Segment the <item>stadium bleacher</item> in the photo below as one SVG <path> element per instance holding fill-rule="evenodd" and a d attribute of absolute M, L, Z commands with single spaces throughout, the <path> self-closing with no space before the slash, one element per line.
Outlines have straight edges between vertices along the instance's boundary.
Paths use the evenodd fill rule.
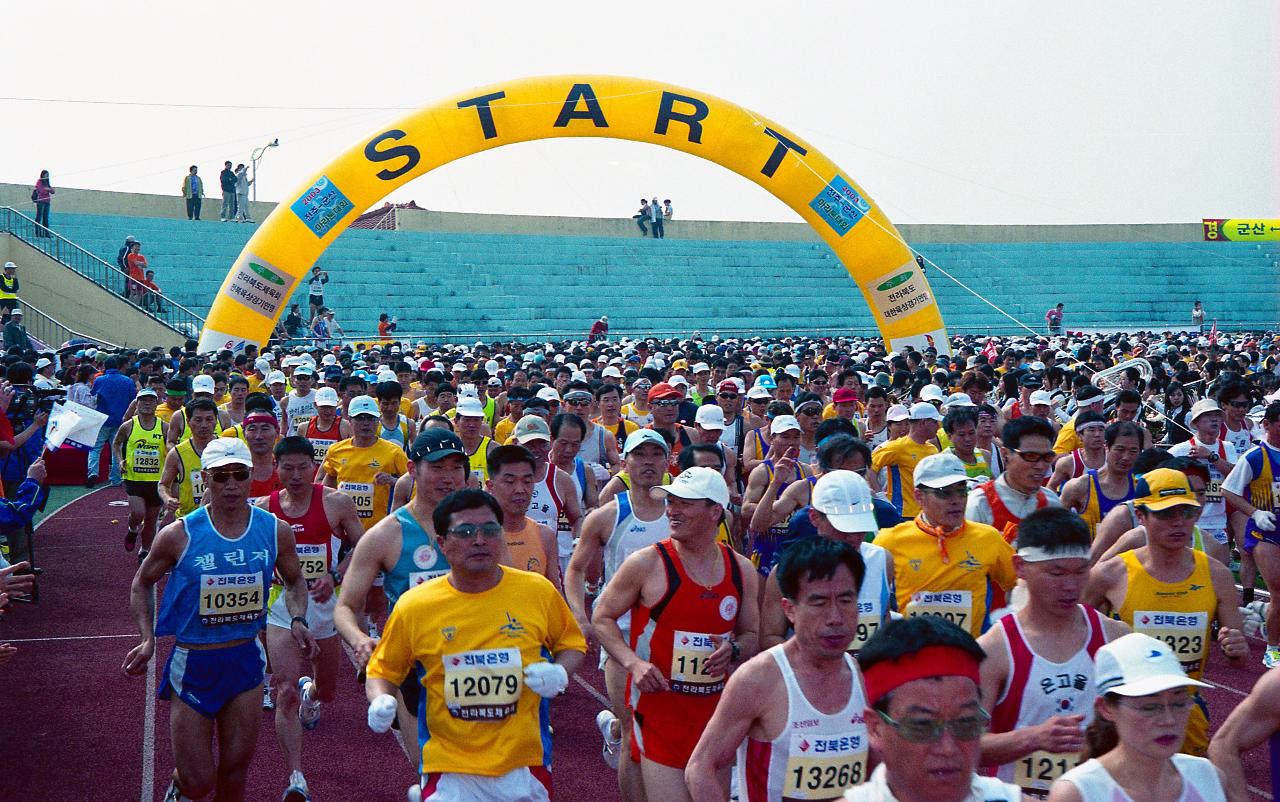
<path fill-rule="evenodd" d="M 671 226 L 668 239 L 347 230 L 323 255 L 320 263 L 333 277 L 325 293 L 347 333 L 370 333 L 381 311 L 399 315 L 401 332 L 434 332 L 441 335 L 579 333 L 597 316 L 608 313 L 613 331 L 676 332 L 744 331 L 761 335 L 874 327 L 871 316 L 847 273 L 824 243 L 801 241 L 705 241 L 680 239 L 678 226 Z M 1019 320 L 1040 331 L 1044 310 L 1058 302 L 1066 303 L 1068 327 L 1186 326 L 1193 299 L 1202 300 L 1211 317 L 1234 322 L 1273 323 L 1280 314 L 1280 289 L 1275 282 L 1277 250 L 1246 243 L 1041 242 L 925 244 L 916 250 Z M 132 216 L 60 214 L 55 225 L 58 232 L 112 263 L 126 234 L 138 237 L 164 291 L 195 311 L 205 313 L 228 268 L 253 233 L 254 226 Z M 990 306 L 930 267 L 927 272 L 950 330 L 958 332 L 1009 322 Z M 306 306 L 305 285 L 293 299 Z"/>

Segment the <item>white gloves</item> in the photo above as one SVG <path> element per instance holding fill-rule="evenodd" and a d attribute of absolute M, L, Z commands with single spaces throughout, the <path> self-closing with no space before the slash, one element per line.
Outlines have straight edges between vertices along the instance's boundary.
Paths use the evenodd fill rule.
<path fill-rule="evenodd" d="M 1251 517 L 1253 522 L 1258 529 L 1266 531 L 1276 531 L 1276 515 L 1272 512 L 1259 509 L 1254 512 Z"/>
<path fill-rule="evenodd" d="M 568 676 L 564 667 L 558 664 L 549 662 L 539 662 L 531 664 L 525 668 L 524 679 L 526 687 L 544 698 L 550 698 L 558 695 L 566 689 L 568 684 Z"/>
<path fill-rule="evenodd" d="M 397 704 L 393 695 L 381 694 L 370 703 L 367 716 L 368 727 L 376 733 L 384 733 L 389 730 L 396 716 Z"/>

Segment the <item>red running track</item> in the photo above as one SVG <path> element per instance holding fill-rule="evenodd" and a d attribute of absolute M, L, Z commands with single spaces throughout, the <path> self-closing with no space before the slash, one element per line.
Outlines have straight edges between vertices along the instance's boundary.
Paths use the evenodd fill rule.
<path fill-rule="evenodd" d="M 37 531 L 37 552 L 43 572 L 39 605 L 12 605 L 0 625 L 0 640 L 14 643 L 21 650 L 0 673 L 0 802 L 78 802 L 87 798 L 117 802 L 159 802 L 172 771 L 165 702 L 149 702 L 146 680 L 125 677 L 119 666 L 138 638 L 128 610 L 128 587 L 137 561 L 123 550 L 125 508 L 109 504 L 125 499 L 121 489 L 103 489 L 84 497 L 51 516 Z M 339 687 L 338 699 L 326 706 L 319 728 L 304 735 L 303 765 L 315 802 L 402 802 L 415 770 L 392 734 L 376 735 L 365 726 L 366 703 L 352 671 Z M 600 758 L 600 739 L 593 723 L 604 685 L 592 654 L 564 697 L 553 703 L 555 799 L 561 802 L 617 802 L 616 778 Z M 1263 645 L 1255 640 L 1247 669 L 1232 669 L 1214 653 L 1207 677 L 1218 687 L 1206 692 L 1212 725 L 1219 725 L 1260 676 Z M 287 775 L 274 733 L 272 714 L 264 712 L 258 750 L 250 771 L 247 799 L 264 802 L 280 799 Z M 1254 799 L 1270 799 L 1268 755 L 1264 746 L 1244 756 Z M 153 670 L 153 681 L 172 644 L 161 642 Z"/>

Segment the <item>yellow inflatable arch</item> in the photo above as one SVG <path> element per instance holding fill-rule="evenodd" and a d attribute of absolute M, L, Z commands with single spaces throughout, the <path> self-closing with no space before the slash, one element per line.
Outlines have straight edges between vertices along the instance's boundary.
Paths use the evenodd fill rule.
<path fill-rule="evenodd" d="M 880 208 L 826 157 L 785 128 L 732 103 L 701 92 L 642 79 L 611 76 L 552 76 L 522 79 L 468 92 L 421 110 L 358 143 L 323 168 L 287 202 L 280 204 L 257 230 L 232 267 L 212 305 L 199 344 L 201 353 L 265 342 L 299 282 L 326 249 L 356 217 L 402 185 L 442 165 L 479 152 L 509 144 L 555 137 L 606 137 L 661 145 L 707 159 L 756 182 L 801 215 L 829 244 L 861 290 L 890 349 L 932 346 L 949 353 L 949 343 L 934 295 L 907 246 Z"/>

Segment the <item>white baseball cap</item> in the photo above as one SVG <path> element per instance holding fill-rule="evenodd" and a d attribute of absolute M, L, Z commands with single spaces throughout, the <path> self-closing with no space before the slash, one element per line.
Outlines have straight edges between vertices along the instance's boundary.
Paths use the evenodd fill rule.
<path fill-rule="evenodd" d="M 909 410 L 908 419 L 913 421 L 926 420 L 931 420 L 940 421 L 942 417 L 938 409 L 930 403 L 926 401 L 921 401 L 911 406 Z"/>
<path fill-rule="evenodd" d="M 944 409 L 967 408 L 976 408 L 976 405 L 968 394 L 964 392 L 956 392 L 948 396 L 943 405 Z"/>
<path fill-rule="evenodd" d="M 519 420 L 514 428 L 513 434 L 517 442 L 522 445 L 535 440 L 542 440 L 551 441 L 550 429 L 546 421 L 535 415 L 525 415 Z"/>
<path fill-rule="evenodd" d="M 314 402 L 315 406 L 324 406 L 337 407 L 339 404 L 339 397 L 336 390 L 330 387 L 323 387 L 316 391 L 316 396 Z"/>
<path fill-rule="evenodd" d="M 695 424 L 705 429 L 719 430 L 723 431 L 726 428 L 723 410 L 719 406 L 712 404 L 705 404 L 698 408 L 695 418 Z"/>
<path fill-rule="evenodd" d="M 689 500 L 706 499 L 726 508 L 729 503 L 729 491 L 723 476 L 715 469 L 704 467 L 692 467 L 683 471 L 668 485 L 656 487 L 650 491 L 652 499 L 661 500 L 665 494 Z"/>
<path fill-rule="evenodd" d="M 459 399 L 456 408 L 456 415 L 470 417 L 484 417 L 485 413 L 483 407 L 478 399 L 472 396 L 464 396 Z"/>
<path fill-rule="evenodd" d="M 39 370 L 49 366 L 53 365 L 53 363 L 48 357 L 42 357 L 38 359 L 35 365 L 35 369 Z"/>
<path fill-rule="evenodd" d="M 361 395 L 353 398 L 348 408 L 348 415 L 353 418 L 360 415 L 370 415 L 379 418 L 381 413 L 377 402 L 373 397 L 366 395 Z"/>
<path fill-rule="evenodd" d="M 896 404 L 889 407 L 886 413 L 886 420 L 890 422 L 898 422 L 910 419 L 910 413 L 907 407 L 901 404 Z"/>
<path fill-rule="evenodd" d="M 286 383 L 286 378 L 283 372 L 276 370 L 278 371 L 273 371 L 266 376 L 266 384 L 270 385 L 272 384 L 279 383 L 283 384 Z"/>
<path fill-rule="evenodd" d="M 811 496 L 811 504 L 814 509 L 824 514 L 837 530 L 848 533 L 866 533 L 878 531 L 879 527 L 875 519 L 873 497 L 867 482 L 855 472 L 846 470 L 835 470 L 823 474 L 814 485 Z"/>
<path fill-rule="evenodd" d="M 946 396 L 941 387 L 935 384 L 930 384 L 923 387 L 920 392 L 920 400 L 926 402 L 932 401 L 943 402 L 946 400 Z"/>
<path fill-rule="evenodd" d="M 270 372 L 271 364 L 268 359 L 261 357 L 255 360 L 254 366 L 257 371 L 265 374 Z"/>
<path fill-rule="evenodd" d="M 206 374 L 194 376 L 192 383 L 192 393 L 206 393 L 213 394 L 215 391 L 215 383 L 213 377 Z"/>
<path fill-rule="evenodd" d="M 1041 405 L 1047 405 L 1052 406 L 1054 402 L 1053 397 L 1048 391 L 1042 390 L 1034 390 L 1030 396 L 1030 403 L 1032 406 Z"/>
<path fill-rule="evenodd" d="M 703 362 L 699 362 L 694 364 L 691 370 L 692 373 L 696 374 L 702 372 L 710 372 L 710 367 L 707 363 Z"/>
<path fill-rule="evenodd" d="M 686 388 L 690 385 L 683 375 L 677 374 L 672 376 L 668 383 L 674 387 L 678 386 L 681 387 Z"/>
<path fill-rule="evenodd" d="M 605 368 L 601 374 L 603 378 L 622 378 L 622 374 L 617 367 L 611 366 Z"/>
<path fill-rule="evenodd" d="M 914 469 L 913 478 L 915 486 L 922 486 L 934 489 L 946 488 L 959 483 L 967 482 L 969 478 L 962 461 L 952 453 L 941 453 L 927 456 L 920 460 Z"/>
<path fill-rule="evenodd" d="M 242 439 L 230 437 L 218 437 L 207 445 L 201 455 L 201 467 L 205 470 L 231 464 L 240 464 L 252 467 L 252 458 L 247 445 Z"/>
<path fill-rule="evenodd" d="M 746 393 L 748 399 L 772 398 L 772 393 L 767 388 L 757 384 L 752 386 Z"/>
<path fill-rule="evenodd" d="M 784 369 L 784 373 L 791 376 L 797 380 L 801 379 L 801 370 L 798 364 L 790 364 Z"/>
<path fill-rule="evenodd" d="M 771 435 L 793 430 L 797 431 L 801 431 L 800 425 L 796 417 L 792 415 L 779 415 L 771 421 L 769 430 Z"/>
<path fill-rule="evenodd" d="M 669 447 L 662 435 L 654 429 L 638 429 L 628 435 L 623 446 L 622 457 L 626 456 L 632 451 L 644 444 L 651 443 L 658 445 L 667 453 L 669 453 Z"/>
<path fill-rule="evenodd" d="M 1146 696 L 1181 687 L 1213 687 L 1208 684 L 1187 677 L 1178 659 L 1164 642 L 1143 633 L 1130 633 L 1100 647 L 1095 654 L 1095 683 L 1099 695 L 1111 693 L 1129 697 Z"/>

